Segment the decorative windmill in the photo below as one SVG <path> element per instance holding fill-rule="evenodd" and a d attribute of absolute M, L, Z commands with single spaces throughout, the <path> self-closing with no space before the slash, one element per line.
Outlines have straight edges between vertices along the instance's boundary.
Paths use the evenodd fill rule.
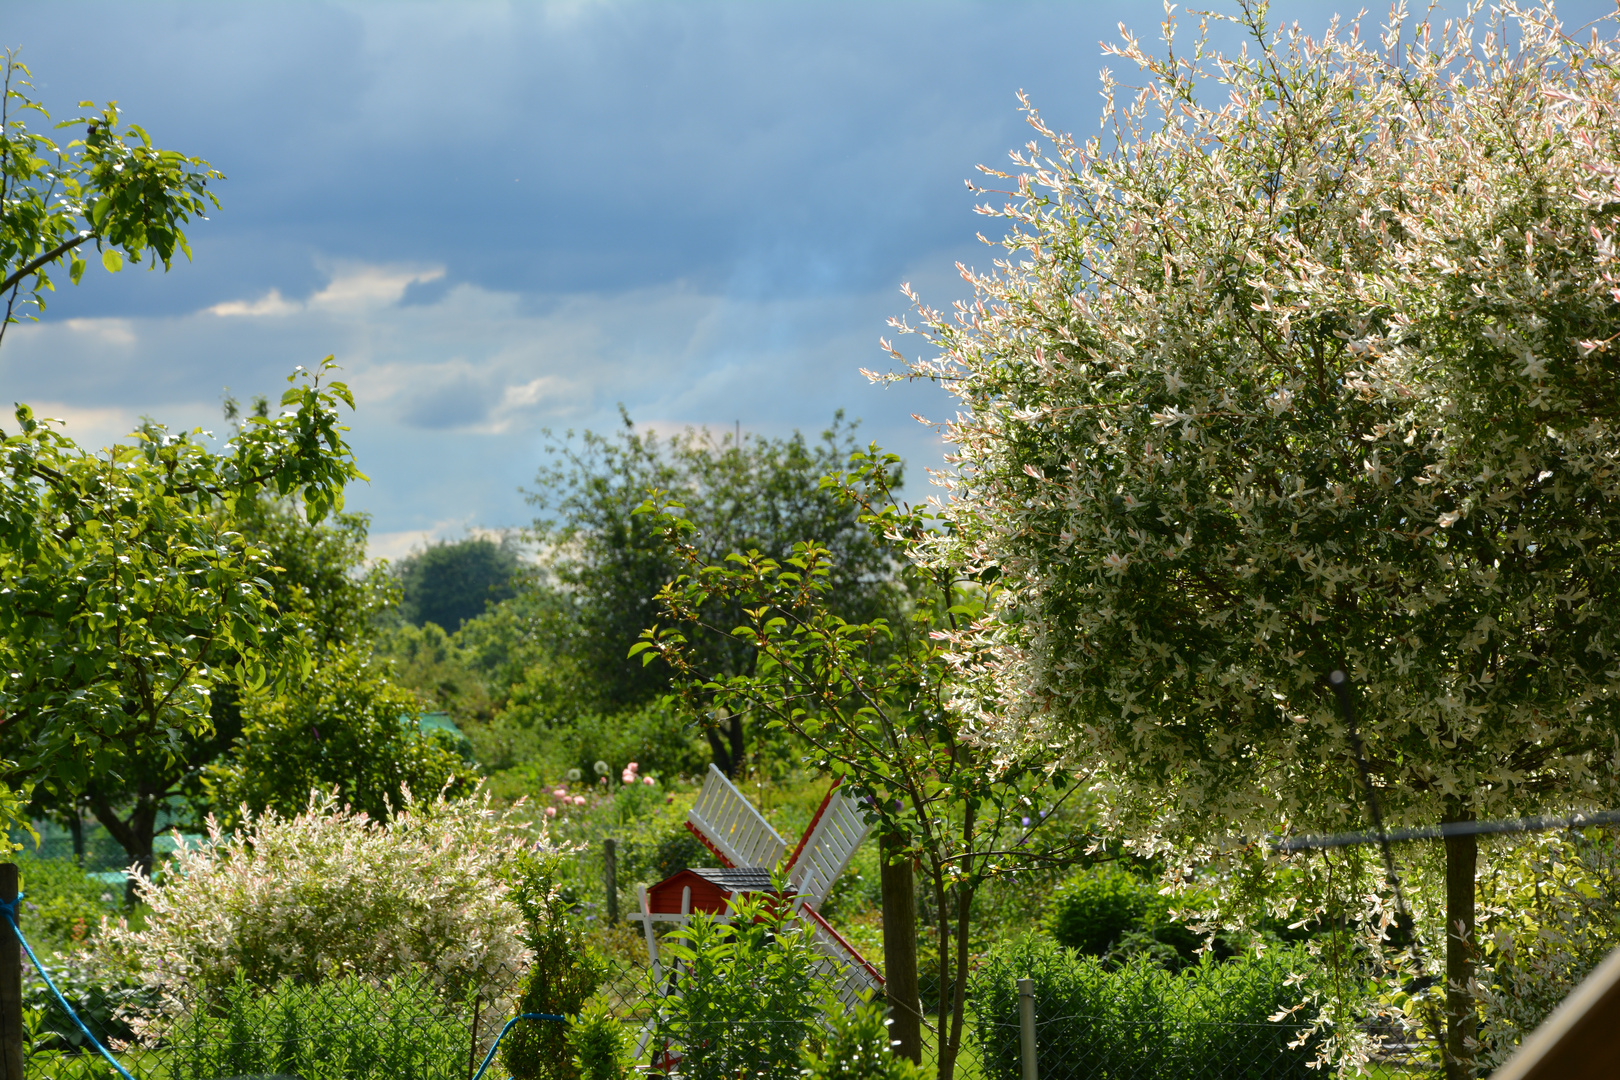
<path fill-rule="evenodd" d="M 630 917 L 642 921 L 655 979 L 662 980 L 654 922 L 686 923 L 695 911 L 725 918 L 730 897 L 743 892 L 773 892 L 771 873 L 788 851 L 787 843 L 716 766 L 711 765 L 697 801 L 687 815 L 686 825 L 724 865 L 724 869 L 686 869 L 650 887 L 640 886 L 641 913 Z M 882 975 L 825 921 L 819 909 L 870 829 L 855 801 L 841 794 L 834 783 L 786 863 L 794 912 L 809 927 L 824 958 L 820 969 L 836 980 L 839 1000 L 848 1008 L 883 985 Z"/>

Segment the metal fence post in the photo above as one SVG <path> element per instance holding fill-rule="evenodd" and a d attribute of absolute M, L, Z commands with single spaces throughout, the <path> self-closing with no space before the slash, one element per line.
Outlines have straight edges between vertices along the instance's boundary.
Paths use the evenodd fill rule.
<path fill-rule="evenodd" d="M 1021 1048 L 1022 1080 L 1038 1080 L 1037 1073 L 1035 1015 L 1034 984 L 1032 978 L 1017 979 L 1021 1036 Z"/>
<path fill-rule="evenodd" d="M 603 840 L 605 908 L 607 922 L 616 924 L 619 918 L 618 903 L 616 856 L 616 840 L 610 837 Z"/>
<path fill-rule="evenodd" d="M 0 1076 L 7 1080 L 23 1080 L 22 972 L 22 954 L 18 936 L 9 924 L 0 925 Z M 0 863 L 0 903 L 15 904 L 19 890 L 19 868 L 14 862 Z"/>

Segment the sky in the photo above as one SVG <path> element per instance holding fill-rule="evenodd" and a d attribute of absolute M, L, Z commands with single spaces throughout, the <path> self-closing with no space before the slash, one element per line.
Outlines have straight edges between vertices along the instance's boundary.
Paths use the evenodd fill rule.
<path fill-rule="evenodd" d="M 551 444 L 581 430 L 614 431 L 621 404 L 638 425 L 665 432 L 691 425 L 774 436 L 821 431 L 839 408 L 861 421 L 860 434 L 906 457 L 916 498 L 946 449 L 929 421 L 951 416 L 953 403 L 931 385 L 872 386 L 859 370 L 894 367 L 878 344 L 891 317 L 908 315 L 903 282 L 937 308 L 967 295 L 955 264 L 987 267 L 995 254 L 975 237 L 997 223 L 976 216 L 965 182 L 1030 139 L 1016 97 L 1024 89 L 1052 127 L 1090 134 L 1100 117 L 1099 72 L 1133 78 L 1100 48 L 1125 26 L 1153 41 L 1162 3 L 652 3 L 89 3 L 0 0 L 0 47 L 15 48 L 56 118 L 73 117 L 78 99 L 113 100 L 162 147 L 204 157 L 223 173 L 221 209 L 189 229 L 195 259 L 168 272 L 90 270 L 77 289 L 63 281 L 39 324 L 11 328 L 0 351 L 0 401 L 26 401 L 85 445 L 103 446 L 146 418 L 222 431 L 223 397 L 277 396 L 292 369 L 334 354 L 357 398 L 349 438 L 368 481 L 350 488 L 347 507 L 372 514 L 372 554 L 395 558 L 428 541 L 526 525 L 535 515 L 524 499 Z M 1275 0 L 1271 14 L 1316 33 L 1343 4 Z M 1615 10 L 1613 0 L 1559 5 L 1572 25 Z"/>

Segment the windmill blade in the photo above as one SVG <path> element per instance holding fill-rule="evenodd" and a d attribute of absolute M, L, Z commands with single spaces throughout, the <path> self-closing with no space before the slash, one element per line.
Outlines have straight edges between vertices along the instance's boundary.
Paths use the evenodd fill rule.
<path fill-rule="evenodd" d="M 810 929 L 816 946 L 824 958 L 817 966 L 817 971 L 832 978 L 836 996 L 847 1010 L 851 1010 L 863 1002 L 882 992 L 884 984 L 883 976 L 811 907 L 800 902 L 796 906 L 796 912 Z"/>
<path fill-rule="evenodd" d="M 790 865 L 789 878 L 797 894 L 818 909 L 823 905 L 836 879 L 847 867 L 855 851 L 872 828 L 864 819 L 857 802 L 843 795 L 835 786 L 827 795 L 796 850 Z"/>
<path fill-rule="evenodd" d="M 732 867 L 774 869 L 787 850 L 787 844 L 719 769 L 712 763 L 698 798 L 686 818 L 686 826 L 727 865 Z"/>

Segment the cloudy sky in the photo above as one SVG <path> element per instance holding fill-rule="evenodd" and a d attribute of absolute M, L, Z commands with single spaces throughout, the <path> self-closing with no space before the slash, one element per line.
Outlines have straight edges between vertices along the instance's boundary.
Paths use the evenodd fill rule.
<path fill-rule="evenodd" d="M 871 388 L 858 369 L 889 366 L 877 344 L 908 280 L 938 307 L 963 294 L 954 263 L 988 264 L 964 180 L 1027 140 L 1015 94 L 1024 88 L 1052 125 L 1089 133 L 1098 119 L 1102 40 L 1117 40 L 1120 21 L 1151 39 L 1163 14 L 1160 3 L 372 3 L 0 3 L 0 46 L 16 48 L 57 117 L 82 98 L 113 99 L 162 146 L 205 157 L 229 177 L 218 189 L 225 207 L 191 230 L 196 260 L 165 273 L 91 271 L 77 290 L 63 284 L 40 325 L 12 328 L 0 353 L 0 401 L 26 400 L 84 442 L 102 445 L 146 415 L 173 425 L 218 426 L 222 395 L 277 394 L 291 368 L 335 354 L 358 398 L 351 439 L 371 483 L 351 489 L 348 505 L 372 513 L 375 552 L 399 555 L 424 539 L 524 524 L 531 516 L 518 489 L 532 482 L 547 442 L 542 429 L 611 429 L 620 402 L 641 425 L 741 427 L 767 435 L 819 430 L 840 407 L 863 420 L 863 433 L 906 455 L 916 475 L 942 453 L 935 433 L 911 418 L 944 416 L 949 404 L 928 387 Z M 1340 4 L 1276 1 L 1272 13 L 1317 30 Z M 1615 10 L 1611 0 L 1559 5 L 1570 23 Z"/>

